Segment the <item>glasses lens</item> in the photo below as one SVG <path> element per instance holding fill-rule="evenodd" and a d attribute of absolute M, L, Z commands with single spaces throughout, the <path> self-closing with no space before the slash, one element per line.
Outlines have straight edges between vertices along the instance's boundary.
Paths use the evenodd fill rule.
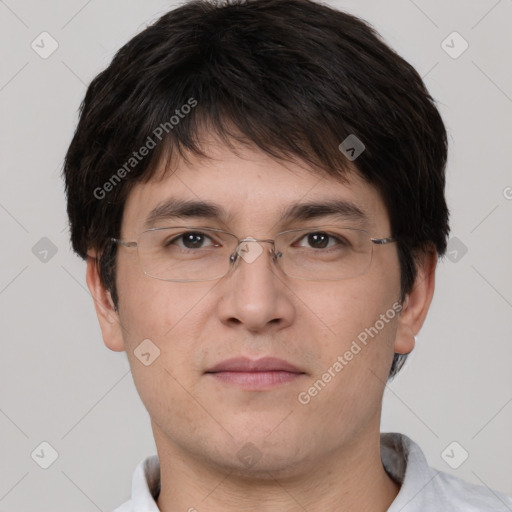
<path fill-rule="evenodd" d="M 147 275 L 158 279 L 178 281 L 199 281 L 216 279 L 226 274 L 230 264 L 229 257 L 236 248 L 237 240 L 235 236 L 218 230 L 202 228 L 183 227 L 155 228 L 143 232 L 138 243 L 140 263 L 143 270 Z"/>
<path fill-rule="evenodd" d="M 143 232 L 138 242 L 140 264 L 145 274 L 158 279 L 177 281 L 201 281 L 217 279 L 224 276 L 229 270 L 231 264 L 230 257 L 236 250 L 238 241 L 235 235 L 211 228 L 182 226 L 167 228 L 155 228 Z M 340 280 L 364 274 L 370 266 L 372 257 L 372 245 L 369 233 L 363 230 L 328 225 L 321 227 L 291 230 L 278 235 L 275 241 L 275 251 L 279 254 L 278 263 L 285 274 L 291 277 L 308 280 Z M 238 253 L 247 263 L 251 263 L 261 252 L 251 251 L 245 255 L 242 246 Z"/>
<path fill-rule="evenodd" d="M 291 277 L 308 280 L 339 280 L 358 276 L 365 273 L 370 266 L 372 255 L 372 245 L 369 233 L 363 230 L 341 227 L 334 225 L 330 225 L 312 229 L 292 230 L 281 234 L 276 240 L 276 251 L 283 253 L 280 263 L 284 273 Z"/>

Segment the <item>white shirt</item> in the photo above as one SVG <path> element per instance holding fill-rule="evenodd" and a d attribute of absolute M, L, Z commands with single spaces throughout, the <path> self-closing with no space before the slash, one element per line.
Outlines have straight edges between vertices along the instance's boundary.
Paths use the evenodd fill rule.
<path fill-rule="evenodd" d="M 390 512 L 512 512 L 512 498 L 506 495 L 483 486 L 471 484 L 461 479 L 429 467 L 421 448 L 407 436 L 399 433 L 381 433 L 381 456 L 385 470 L 401 487 L 397 496 L 387 511 Z M 119 507 L 113 512 L 159 512 L 156 502 L 160 485 L 160 469 L 158 457 L 154 455 L 143 459 L 137 466 L 133 475 L 131 499 Z"/>

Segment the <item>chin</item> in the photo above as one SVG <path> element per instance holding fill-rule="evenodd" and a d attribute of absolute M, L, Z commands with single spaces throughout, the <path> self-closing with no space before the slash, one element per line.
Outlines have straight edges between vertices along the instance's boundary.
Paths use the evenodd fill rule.
<path fill-rule="evenodd" d="M 226 459 L 224 454 L 218 466 L 230 473 L 230 478 L 234 476 L 243 480 L 249 478 L 252 484 L 256 479 L 265 482 L 277 479 L 294 478 L 307 469 L 304 460 L 297 459 L 296 449 L 290 449 L 291 453 L 272 453 L 259 450 L 253 445 L 246 443 L 233 458 Z"/>
<path fill-rule="evenodd" d="M 283 477 L 299 474 L 301 465 L 305 467 L 310 454 L 305 452 L 303 440 L 297 438 L 289 432 L 272 432 L 272 428 L 267 428 L 255 431 L 254 429 L 250 429 L 250 436 L 247 435 L 247 430 L 243 431 L 242 435 L 231 438 L 223 451 L 209 454 L 224 470 L 232 472 L 240 477 L 248 477 L 269 480 L 279 475 Z M 273 423 L 274 427 L 279 424 Z"/>

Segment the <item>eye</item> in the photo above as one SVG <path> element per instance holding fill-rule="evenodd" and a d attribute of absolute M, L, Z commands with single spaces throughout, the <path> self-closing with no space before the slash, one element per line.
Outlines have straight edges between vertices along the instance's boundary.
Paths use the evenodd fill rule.
<path fill-rule="evenodd" d="M 306 240 L 309 245 L 314 249 L 322 249 L 329 248 L 334 246 L 339 245 L 347 247 L 351 245 L 345 239 L 323 232 L 313 232 L 309 233 L 299 240 Z M 336 243 L 329 245 L 329 242 L 336 242 Z"/>
<path fill-rule="evenodd" d="M 164 246 L 176 245 L 181 248 L 190 249 L 199 249 L 204 248 L 203 243 L 207 240 L 213 241 L 209 236 L 203 233 L 199 232 L 194 232 L 190 231 L 174 237 L 164 242 Z M 205 247 L 217 246 L 220 244 L 213 243 Z M 181 241 L 181 244 L 177 243 L 177 241 Z"/>

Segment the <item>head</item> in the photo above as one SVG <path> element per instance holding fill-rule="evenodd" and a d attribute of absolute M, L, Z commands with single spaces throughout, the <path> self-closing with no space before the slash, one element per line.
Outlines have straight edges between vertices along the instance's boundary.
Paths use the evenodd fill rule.
<path fill-rule="evenodd" d="M 354 341 L 392 308 L 395 312 L 352 362 L 308 405 L 298 403 L 293 385 L 280 389 L 281 407 L 269 405 L 267 393 L 228 396 L 214 415 L 232 433 L 243 432 L 260 417 L 262 438 L 265 425 L 282 420 L 283 402 L 293 397 L 297 420 L 281 430 L 291 441 L 322 430 L 319 424 L 302 428 L 301 415 L 338 418 L 340 413 L 353 415 L 353 429 L 375 418 L 386 380 L 397 374 L 414 345 L 413 336 L 422 327 L 432 296 L 435 265 L 446 249 L 448 213 L 444 195 L 447 136 L 440 114 L 417 72 L 382 41 L 376 32 L 361 19 L 308 0 L 236 0 L 219 2 L 193 1 L 169 12 L 118 50 L 111 64 L 92 81 L 81 106 L 79 123 L 65 159 L 64 171 L 73 249 L 88 262 L 88 283 L 94 298 L 105 342 L 111 349 L 127 351 L 138 391 L 159 431 L 185 445 L 208 445 L 208 428 L 186 432 L 186 425 L 197 424 L 203 412 L 189 405 L 185 388 L 202 403 L 216 397 L 223 384 L 203 386 L 207 366 L 235 355 L 276 355 L 302 367 L 305 389 L 351 347 Z M 397 243 L 374 247 L 372 263 L 366 274 L 339 281 L 300 281 L 283 275 L 266 254 L 249 265 L 243 262 L 219 281 L 177 282 L 156 280 L 141 272 L 136 250 L 120 246 L 111 239 L 137 240 L 149 212 L 167 199 L 208 201 L 224 208 L 224 217 L 194 223 L 227 230 L 239 236 L 267 239 L 294 226 L 282 224 L 281 214 L 291 203 L 346 200 L 366 213 L 365 229 L 375 238 L 395 237 Z M 160 349 L 160 357 L 150 366 L 144 367 L 133 353 L 145 338 Z M 354 160 L 343 149 L 345 139 L 356 136 L 365 148 Z M 363 385 L 369 397 L 356 406 Z M 180 420 L 168 417 L 177 409 L 184 412 Z"/>

